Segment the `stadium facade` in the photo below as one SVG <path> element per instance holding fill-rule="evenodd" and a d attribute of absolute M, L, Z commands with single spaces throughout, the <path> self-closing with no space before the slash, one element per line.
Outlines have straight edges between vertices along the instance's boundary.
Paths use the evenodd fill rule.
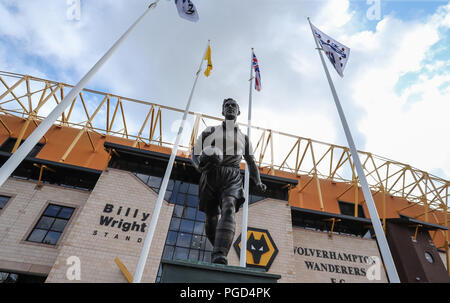
<path fill-rule="evenodd" d="M 135 271 L 170 153 L 170 144 L 162 140 L 162 110 L 180 111 L 168 107 L 98 92 L 85 90 L 52 128 L 0 189 L 0 279 L 4 282 L 127 282 Z M 253 139 L 262 180 L 269 188 L 264 194 L 250 187 L 247 260 L 248 266 L 263 269 L 267 272 L 281 275 L 279 282 L 346 282 L 388 282 L 361 189 L 358 184 L 347 148 L 295 137 L 279 155 L 273 145 L 275 135 L 288 135 L 258 128 L 259 132 Z M 449 282 L 449 272 L 447 211 L 449 182 L 397 162 L 364 153 L 363 161 L 368 175 L 379 181 L 371 184 L 371 189 L 400 278 L 402 282 Z M 198 211 L 198 174 L 189 162 L 189 145 L 178 154 L 161 212 L 142 281 L 159 283 L 161 276 L 161 259 L 209 262 L 212 248 L 204 233 L 204 213 Z M 4 163 L 43 118 L 37 114 L 49 100 L 62 98 L 69 85 L 29 76 L 2 73 L 1 77 L 4 87 L 0 89 L 1 114 L 0 145 L 0 162 Z M 127 129 L 125 102 L 146 106 L 144 117 L 134 133 Z M 237 212 L 234 245 L 229 254 L 229 265 L 239 266 L 242 211 Z M 191 140 L 197 136 L 205 119 L 220 119 L 191 112 L 193 118 Z M 72 122 L 69 117 L 78 108 L 87 116 L 78 123 Z M 93 122 L 98 112 L 107 122 L 103 129 Z M 21 104 L 21 110 L 6 106 L 11 103 Z M 86 106 L 89 95 L 97 107 Z M 114 129 L 114 119 L 124 119 L 118 127 Z M 313 164 L 305 167 L 307 161 Z"/>

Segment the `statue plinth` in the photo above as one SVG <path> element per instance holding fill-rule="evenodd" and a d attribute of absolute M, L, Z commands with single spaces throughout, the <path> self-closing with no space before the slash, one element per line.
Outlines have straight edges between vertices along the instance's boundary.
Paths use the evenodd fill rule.
<path fill-rule="evenodd" d="M 164 283 L 276 283 L 281 277 L 281 275 L 273 274 L 267 274 L 264 270 L 251 268 L 247 268 L 202 262 L 195 261 L 175 260 L 161 260 L 162 270 L 161 282 Z"/>

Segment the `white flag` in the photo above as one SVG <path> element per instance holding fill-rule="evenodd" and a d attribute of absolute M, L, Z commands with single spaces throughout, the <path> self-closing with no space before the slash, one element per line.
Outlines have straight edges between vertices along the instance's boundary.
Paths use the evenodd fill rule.
<path fill-rule="evenodd" d="M 315 37 L 327 56 L 339 75 L 343 78 L 343 71 L 345 67 L 349 57 L 350 49 L 344 45 L 333 39 L 319 30 L 313 25 L 311 23 Z"/>
<path fill-rule="evenodd" d="M 175 2 L 180 17 L 193 22 L 197 22 L 199 19 L 198 13 L 193 3 L 189 0 L 175 0 Z"/>

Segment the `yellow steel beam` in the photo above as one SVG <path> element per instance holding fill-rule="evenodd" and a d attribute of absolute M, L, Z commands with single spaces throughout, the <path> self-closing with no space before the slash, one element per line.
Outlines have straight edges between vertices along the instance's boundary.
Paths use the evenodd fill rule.
<path fill-rule="evenodd" d="M 308 149 L 311 145 L 311 140 L 308 140 L 308 142 L 305 148 L 305 151 L 304 151 L 302 156 L 299 163 L 298 161 L 296 164 L 296 171 L 298 172 L 300 169 L 301 165 L 303 162 L 305 156 Z"/>
<path fill-rule="evenodd" d="M 340 194 L 336 197 L 337 201 L 339 199 L 346 193 L 355 186 L 353 184 L 351 185 Z"/>
<path fill-rule="evenodd" d="M 33 116 L 29 116 L 27 120 L 25 122 L 19 133 L 19 135 L 16 140 L 15 144 L 11 152 L 11 153 L 15 153 L 19 146 L 29 125 L 33 118 L 31 117 Z"/>
<path fill-rule="evenodd" d="M 0 118 L 0 122 L 3 126 L 8 132 L 9 136 L 12 136 L 13 133 L 4 121 Z"/>
<path fill-rule="evenodd" d="M 127 139 L 128 139 L 128 132 L 125 118 L 125 114 L 123 108 L 122 102 L 120 100 L 120 103 L 119 103 L 122 115 L 123 122 L 125 134 Z"/>
<path fill-rule="evenodd" d="M 383 186 L 381 184 L 382 196 L 382 216 L 383 228 L 385 234 L 386 232 L 386 192 Z"/>
<path fill-rule="evenodd" d="M 81 137 L 84 132 L 86 132 L 87 128 L 85 126 L 83 129 L 79 131 L 77 135 L 72 142 L 60 160 L 60 162 L 64 162 L 70 153 Z"/>
<path fill-rule="evenodd" d="M 297 145 L 299 144 L 300 140 L 300 139 L 296 141 L 296 142 L 290 150 L 286 157 L 285 158 L 280 165 L 280 167 L 283 167 L 289 157 Z M 256 148 L 255 149 L 256 151 Z"/>
<path fill-rule="evenodd" d="M 114 261 L 115 261 L 116 265 L 118 266 L 122 273 L 130 284 L 131 283 L 133 282 L 133 277 L 126 267 L 120 260 L 117 256 Z"/>
<path fill-rule="evenodd" d="M 1 100 L 10 93 L 12 93 L 11 94 L 21 106 L 24 110 L 25 112 L 29 112 L 28 111 L 19 100 L 15 95 L 13 91 L 16 87 L 20 85 L 24 80 L 25 82 L 25 77 L 23 77 L 12 86 L 10 87 L 6 84 L 0 76 L 0 80 L 7 89 L 1 96 L 0 94 L 0 100 Z"/>
<path fill-rule="evenodd" d="M 355 177 L 354 182 L 354 217 L 358 217 L 358 199 L 359 192 L 358 181 L 357 177 Z"/>
<path fill-rule="evenodd" d="M 133 147 L 136 147 L 144 129 L 150 117 L 154 110 L 154 108 L 152 105 L 144 121 L 138 134 L 137 138 L 133 144 Z"/>

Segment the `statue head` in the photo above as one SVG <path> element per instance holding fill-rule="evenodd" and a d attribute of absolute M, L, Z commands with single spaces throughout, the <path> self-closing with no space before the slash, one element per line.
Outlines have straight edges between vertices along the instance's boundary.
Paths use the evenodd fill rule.
<path fill-rule="evenodd" d="M 222 114 L 225 118 L 227 120 L 236 120 L 238 115 L 240 115 L 240 111 L 238 103 L 233 99 L 232 98 L 228 98 L 223 101 L 222 110 Z"/>

